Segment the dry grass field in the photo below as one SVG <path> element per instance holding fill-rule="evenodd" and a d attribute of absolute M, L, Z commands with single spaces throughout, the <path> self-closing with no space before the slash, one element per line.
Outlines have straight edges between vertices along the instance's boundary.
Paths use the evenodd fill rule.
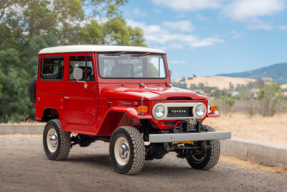
<path fill-rule="evenodd" d="M 198 87 L 199 83 L 203 83 L 205 87 L 206 86 L 211 87 L 216 87 L 222 90 L 225 89 L 229 89 L 230 87 L 230 83 L 231 83 L 235 86 L 238 84 L 249 84 L 247 83 L 256 81 L 255 79 L 247 78 L 237 78 L 231 77 L 217 76 L 207 77 L 201 76 L 197 76 L 199 77 L 192 77 L 194 78 L 189 80 L 186 76 L 185 81 L 187 85 L 187 88 L 190 88 L 190 84 L 196 84 Z M 179 82 L 181 80 L 179 79 L 177 80 L 175 80 L 175 82 Z"/>
<path fill-rule="evenodd" d="M 251 118 L 247 114 L 241 113 L 235 113 L 230 116 L 222 116 L 218 118 L 207 118 L 204 122 L 204 124 L 207 124 L 215 128 L 216 131 L 226 131 L 228 130 L 232 132 L 232 136 L 234 137 L 253 140 L 258 141 L 265 142 L 278 145 L 287 145 L 287 114 L 285 113 L 277 114 L 273 117 L 263 117 L 258 115 Z"/>

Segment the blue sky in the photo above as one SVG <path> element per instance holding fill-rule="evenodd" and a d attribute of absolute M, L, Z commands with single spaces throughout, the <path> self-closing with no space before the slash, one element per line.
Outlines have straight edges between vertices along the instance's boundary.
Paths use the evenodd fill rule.
<path fill-rule="evenodd" d="M 143 31 L 148 47 L 162 49 L 166 51 L 170 69 L 173 70 L 172 79 L 180 78 L 184 76 L 195 74 L 199 76 L 210 76 L 222 73 L 242 72 L 255 69 L 277 63 L 287 62 L 287 0 L 143 0 L 129 0 L 129 3 L 121 8 L 128 24 L 133 27 L 140 27 Z"/>

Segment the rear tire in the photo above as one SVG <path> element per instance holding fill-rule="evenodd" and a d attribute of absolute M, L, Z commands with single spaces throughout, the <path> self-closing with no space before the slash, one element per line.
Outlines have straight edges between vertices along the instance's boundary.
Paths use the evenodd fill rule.
<path fill-rule="evenodd" d="M 187 160 L 190 166 L 195 169 L 203 169 L 208 170 L 214 167 L 218 162 L 220 155 L 220 144 L 219 140 L 213 140 L 209 141 L 204 141 L 212 148 L 201 154 L 197 155 L 193 155 L 187 158 Z M 209 132 L 215 132 L 215 131 L 212 127 L 207 125 L 203 125 L 207 130 Z"/>
<path fill-rule="evenodd" d="M 145 150 L 144 141 L 139 131 L 133 127 L 128 126 L 124 126 L 116 129 L 113 134 L 110 141 L 110 158 L 115 171 L 121 174 L 135 174 L 139 172 L 142 168 L 144 164 L 145 158 Z"/>
<path fill-rule="evenodd" d="M 59 119 L 51 119 L 46 125 L 43 134 L 43 144 L 44 150 L 48 159 L 53 160 L 63 160 L 67 158 L 69 154 L 70 150 L 71 143 L 70 132 L 66 132 L 62 131 L 60 121 Z"/>

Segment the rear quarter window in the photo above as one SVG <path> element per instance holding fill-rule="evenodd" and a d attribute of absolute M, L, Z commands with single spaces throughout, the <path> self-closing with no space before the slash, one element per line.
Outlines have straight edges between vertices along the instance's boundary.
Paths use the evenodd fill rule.
<path fill-rule="evenodd" d="M 63 78 L 64 74 L 64 57 L 45 57 L 41 59 L 41 79 L 44 80 L 60 80 Z"/>

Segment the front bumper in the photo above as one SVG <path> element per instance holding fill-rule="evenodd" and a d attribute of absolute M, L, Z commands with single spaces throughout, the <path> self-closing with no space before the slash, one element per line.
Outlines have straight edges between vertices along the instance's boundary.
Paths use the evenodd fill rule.
<path fill-rule="evenodd" d="M 196 141 L 213 140 L 226 139 L 230 139 L 231 137 L 231 132 L 229 131 L 223 131 L 221 132 L 210 132 L 192 133 L 180 133 L 162 134 L 150 134 L 149 137 L 149 142 L 152 143 L 162 143 L 171 142 L 190 141 Z"/>

